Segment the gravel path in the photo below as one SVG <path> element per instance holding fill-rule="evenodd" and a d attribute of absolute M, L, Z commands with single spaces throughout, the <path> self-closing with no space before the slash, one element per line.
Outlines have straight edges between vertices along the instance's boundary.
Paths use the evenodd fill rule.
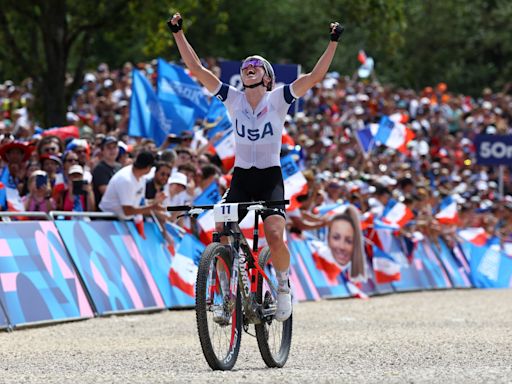
<path fill-rule="evenodd" d="M 293 344 L 290 358 L 284 369 L 266 369 L 259 355 L 255 339 L 244 333 L 239 358 L 233 372 L 211 372 L 202 356 L 195 328 L 195 312 L 191 310 L 161 312 L 152 314 L 100 318 L 46 327 L 20 330 L 10 333 L 0 332 L 0 383 L 181 383 L 185 382 L 232 383 L 383 383 L 483 383 L 512 383 L 512 290 L 461 290 L 397 294 L 363 300 L 334 300 L 299 304 L 295 307 Z"/>

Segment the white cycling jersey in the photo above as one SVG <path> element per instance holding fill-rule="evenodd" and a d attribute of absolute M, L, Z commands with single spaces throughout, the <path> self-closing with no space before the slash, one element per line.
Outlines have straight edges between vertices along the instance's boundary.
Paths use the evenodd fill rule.
<path fill-rule="evenodd" d="M 280 165 L 280 157 L 282 134 L 285 118 L 290 105 L 296 98 L 289 84 L 265 93 L 257 107 L 253 110 L 246 98 L 246 93 L 226 84 L 221 84 L 215 95 L 220 100 L 224 102 L 231 116 L 235 137 L 235 167 L 247 169 L 254 167 L 262 169 Z"/>

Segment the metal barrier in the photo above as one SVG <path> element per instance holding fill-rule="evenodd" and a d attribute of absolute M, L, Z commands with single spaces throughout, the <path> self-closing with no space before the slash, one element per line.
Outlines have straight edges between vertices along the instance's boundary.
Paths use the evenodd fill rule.
<path fill-rule="evenodd" d="M 35 218 L 47 220 L 61 220 L 61 217 L 83 217 L 87 218 L 108 219 L 119 220 L 118 216 L 113 213 L 109 212 L 85 212 L 63 211 L 49 211 L 48 213 L 35 211 L 18 212 L 4 211 L 0 211 L 0 216 L 4 222 L 9 222 L 11 217 L 18 217 Z M 4 220 L 5 217 L 8 220 Z"/>

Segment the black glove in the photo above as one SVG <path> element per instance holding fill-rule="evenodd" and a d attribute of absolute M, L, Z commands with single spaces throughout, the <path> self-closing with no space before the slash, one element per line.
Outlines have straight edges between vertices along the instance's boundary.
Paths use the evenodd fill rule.
<path fill-rule="evenodd" d="M 344 30 L 344 26 L 340 25 L 338 22 L 334 22 L 331 28 L 330 29 L 330 39 L 331 41 L 335 41 L 337 42 L 341 36 Z"/>
<path fill-rule="evenodd" d="M 172 21 L 172 17 L 167 20 L 167 25 L 171 31 L 172 33 L 176 33 L 180 31 L 182 28 L 183 20 L 181 17 L 178 21 L 176 25 L 172 24 L 171 19 Z"/>

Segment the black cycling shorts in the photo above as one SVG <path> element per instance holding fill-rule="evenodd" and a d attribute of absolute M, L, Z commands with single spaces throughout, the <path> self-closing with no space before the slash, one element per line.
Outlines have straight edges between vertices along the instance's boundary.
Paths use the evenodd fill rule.
<path fill-rule="evenodd" d="M 275 201 L 284 200 L 284 186 L 281 169 L 278 165 L 270 168 L 261 169 L 254 167 L 247 169 L 235 167 L 230 187 L 223 196 L 221 202 L 226 203 L 231 203 L 257 201 Z M 285 206 L 281 205 L 270 208 L 272 209 L 261 214 L 263 220 L 272 215 L 279 215 L 285 218 Z M 243 208 L 239 208 L 239 222 L 246 216 L 247 210 Z"/>

